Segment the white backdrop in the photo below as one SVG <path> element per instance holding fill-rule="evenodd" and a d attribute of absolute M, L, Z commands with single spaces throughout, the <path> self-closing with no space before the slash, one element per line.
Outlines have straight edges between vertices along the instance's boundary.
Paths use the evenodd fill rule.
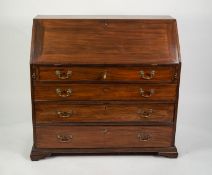
<path fill-rule="evenodd" d="M 0 144 L 0 174 L 44 174 L 53 171 L 52 174 L 57 174 L 63 171 L 68 173 L 83 174 L 124 174 L 128 174 L 132 172 L 137 175 L 143 172 L 151 174 L 158 172 L 165 174 L 174 171 L 174 174 L 186 174 L 190 173 L 197 174 L 212 174 L 212 138 L 211 134 L 212 130 L 212 117 L 211 113 L 212 105 L 212 18 L 212 0 L 94 0 L 20 0 L 16 1 L 8 0 L 0 0 L 0 131 L 1 135 Z M 39 162 L 29 162 L 29 154 L 32 142 L 31 115 L 30 89 L 29 72 L 29 62 L 32 18 L 38 14 L 55 15 L 77 14 L 84 15 L 162 15 L 168 14 L 176 18 L 178 23 L 182 60 L 182 66 L 178 120 L 176 143 L 180 153 L 179 159 L 174 160 L 152 157 L 139 157 L 127 156 L 116 157 L 112 156 L 106 157 L 102 156 L 98 157 L 60 157 L 47 159 Z M 13 168 L 6 168 L 10 164 Z"/>

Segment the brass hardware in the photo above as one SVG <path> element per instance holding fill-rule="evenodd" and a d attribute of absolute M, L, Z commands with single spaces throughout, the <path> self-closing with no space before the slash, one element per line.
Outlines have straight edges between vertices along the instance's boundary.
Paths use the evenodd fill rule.
<path fill-rule="evenodd" d="M 72 91 L 72 89 L 68 88 L 70 89 L 64 90 L 63 90 L 59 88 L 58 89 L 57 87 L 56 92 L 60 97 L 67 97 L 71 95 Z"/>
<path fill-rule="evenodd" d="M 59 71 L 61 70 L 56 70 L 55 73 L 58 77 L 58 78 L 63 80 L 66 79 L 70 78 L 72 73 L 72 71 L 68 70 L 67 73 L 63 72 Z"/>
<path fill-rule="evenodd" d="M 177 79 L 177 73 L 175 73 L 174 76 L 175 79 Z"/>
<path fill-rule="evenodd" d="M 72 109 L 70 112 L 64 112 L 58 111 L 57 114 L 59 117 L 64 118 L 69 118 L 73 113 Z"/>
<path fill-rule="evenodd" d="M 36 79 L 36 73 L 34 71 L 32 74 L 32 79 Z"/>
<path fill-rule="evenodd" d="M 150 135 L 146 133 L 142 132 L 140 134 L 139 132 L 137 136 L 139 140 L 140 141 L 148 141 L 150 139 Z"/>
<path fill-rule="evenodd" d="M 71 141 L 73 137 L 71 136 L 73 135 L 64 135 L 60 134 L 62 135 L 58 134 L 57 136 L 57 140 L 58 138 L 59 142 L 66 143 Z"/>
<path fill-rule="evenodd" d="M 145 91 L 141 88 L 140 87 L 140 92 L 143 97 L 147 98 L 151 97 L 154 93 L 155 92 L 154 89 L 152 89 Z"/>
<path fill-rule="evenodd" d="M 103 73 L 103 77 L 102 77 L 105 81 L 107 77 L 107 72 L 106 71 Z"/>
<path fill-rule="evenodd" d="M 152 109 L 149 109 L 145 110 L 139 110 L 138 113 L 139 114 L 143 115 L 142 116 L 142 117 L 147 118 L 149 118 L 153 112 L 153 110 Z"/>
<path fill-rule="evenodd" d="M 155 71 L 153 70 L 151 71 L 149 72 L 151 73 L 145 73 L 144 71 L 140 71 L 140 74 L 141 78 L 148 80 L 152 79 L 152 77 L 153 79 L 155 75 Z"/>

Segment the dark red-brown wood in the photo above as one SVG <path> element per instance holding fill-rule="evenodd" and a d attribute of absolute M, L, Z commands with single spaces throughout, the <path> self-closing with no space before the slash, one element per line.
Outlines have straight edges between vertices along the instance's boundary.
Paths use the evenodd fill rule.
<path fill-rule="evenodd" d="M 36 103 L 35 108 L 36 122 L 37 124 L 41 123 L 45 123 L 49 124 L 56 123 L 81 122 L 85 123 L 86 122 L 127 122 L 138 122 L 136 123 L 143 122 L 173 122 L 174 108 L 174 104 L 104 104 L 106 105 L 98 104 L 86 104 L 82 105 L 72 104 L 58 104 L 52 103 L 54 104 L 44 103 Z"/>
<path fill-rule="evenodd" d="M 175 138 L 181 65 L 179 44 L 176 20 L 168 16 L 37 16 L 33 21 L 30 68 L 31 80 L 32 111 L 33 127 L 33 146 L 31 154 L 31 160 L 38 160 L 56 154 L 134 154 L 149 153 L 174 158 L 178 155 L 175 145 Z"/>
<path fill-rule="evenodd" d="M 135 19 L 130 19 L 75 19 L 71 20 L 63 19 L 34 19 L 34 24 L 36 28 L 34 44 L 39 47 L 35 47 L 33 51 L 34 52 L 32 62 L 36 64 L 47 64 L 45 63 L 54 64 L 121 64 L 158 64 L 177 63 L 179 62 L 177 52 L 177 42 L 175 39 L 175 33 L 173 33 L 176 21 L 173 19 L 160 19 L 162 20 L 154 19 Z"/>
<path fill-rule="evenodd" d="M 130 100 L 167 100 L 174 101 L 176 96 L 176 84 L 165 84 L 161 85 L 149 84 L 150 85 L 142 84 L 143 85 L 137 84 L 60 84 L 51 84 L 35 83 L 35 100 Z M 57 92 L 57 88 L 61 91 L 61 95 L 65 95 L 62 98 Z"/>
<path fill-rule="evenodd" d="M 171 146 L 172 131 L 172 127 L 164 127 L 130 126 L 46 126 L 41 127 L 37 127 L 36 132 L 37 142 L 36 146 L 40 148 L 111 148 L 142 147 L 167 147 Z"/>
<path fill-rule="evenodd" d="M 157 66 L 141 67 L 142 66 L 126 67 L 113 67 L 109 66 L 99 67 L 95 66 L 89 67 L 79 67 L 74 66 L 62 67 L 55 66 L 55 67 L 40 66 L 39 68 L 38 66 L 38 79 L 42 81 L 97 81 L 101 81 L 105 82 L 112 81 L 133 81 L 138 83 L 141 82 L 141 83 L 146 82 L 150 83 L 153 82 L 171 82 L 176 79 L 175 78 L 175 67 L 173 66 L 165 66 L 161 67 Z M 60 79 L 62 78 L 55 73 L 59 71 L 64 78 L 65 79 Z M 69 71 L 71 75 L 67 76 L 67 74 Z M 153 75 L 150 73 L 154 72 L 154 74 Z"/>

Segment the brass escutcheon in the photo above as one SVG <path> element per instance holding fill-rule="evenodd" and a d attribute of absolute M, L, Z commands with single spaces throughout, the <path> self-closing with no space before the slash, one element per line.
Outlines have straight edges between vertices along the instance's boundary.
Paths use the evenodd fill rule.
<path fill-rule="evenodd" d="M 74 136 L 70 135 L 59 134 L 58 133 L 57 138 L 59 141 L 59 142 L 66 143 L 71 141 L 73 137 Z"/>
<path fill-rule="evenodd" d="M 142 116 L 142 117 L 147 118 L 149 118 L 153 112 L 153 110 L 152 109 L 149 109 L 145 110 L 139 110 L 138 113 L 139 114 L 143 115 Z"/>
<path fill-rule="evenodd" d="M 59 88 L 58 89 L 57 87 L 56 92 L 59 96 L 65 98 L 63 97 L 67 97 L 71 95 L 72 93 L 72 89 L 68 88 L 70 89 L 64 90 L 63 90 Z"/>
<path fill-rule="evenodd" d="M 61 72 L 60 70 L 56 70 L 55 73 L 59 79 L 63 79 L 62 80 L 70 78 L 72 74 L 72 71 L 68 70 L 65 74 L 65 72 Z"/>
<path fill-rule="evenodd" d="M 155 74 L 155 71 L 153 70 L 149 72 L 151 73 L 145 73 L 145 72 L 141 70 L 140 73 L 141 78 L 144 79 L 149 80 L 153 78 L 154 78 Z"/>
<path fill-rule="evenodd" d="M 149 134 L 144 132 L 140 132 L 140 134 L 139 132 L 137 136 L 139 140 L 140 141 L 148 141 L 150 139 L 150 135 Z"/>
<path fill-rule="evenodd" d="M 60 118 L 69 118 L 73 113 L 72 109 L 70 112 L 66 112 L 58 111 L 57 114 Z"/>
<path fill-rule="evenodd" d="M 154 93 L 155 92 L 154 89 L 146 90 L 142 90 L 144 89 L 140 88 L 140 92 L 143 97 L 147 98 L 151 97 Z"/>

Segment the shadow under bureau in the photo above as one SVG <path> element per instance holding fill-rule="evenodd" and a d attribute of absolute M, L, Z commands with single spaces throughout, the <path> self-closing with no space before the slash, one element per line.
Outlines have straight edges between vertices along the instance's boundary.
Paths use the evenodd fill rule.
<path fill-rule="evenodd" d="M 177 157 L 178 153 L 175 144 L 175 137 L 181 64 L 176 20 L 168 16 L 37 16 L 33 21 L 30 68 L 31 74 L 32 115 L 33 123 L 33 146 L 31 154 L 31 160 L 38 160 L 54 154 L 154 154 L 169 157 Z"/>

